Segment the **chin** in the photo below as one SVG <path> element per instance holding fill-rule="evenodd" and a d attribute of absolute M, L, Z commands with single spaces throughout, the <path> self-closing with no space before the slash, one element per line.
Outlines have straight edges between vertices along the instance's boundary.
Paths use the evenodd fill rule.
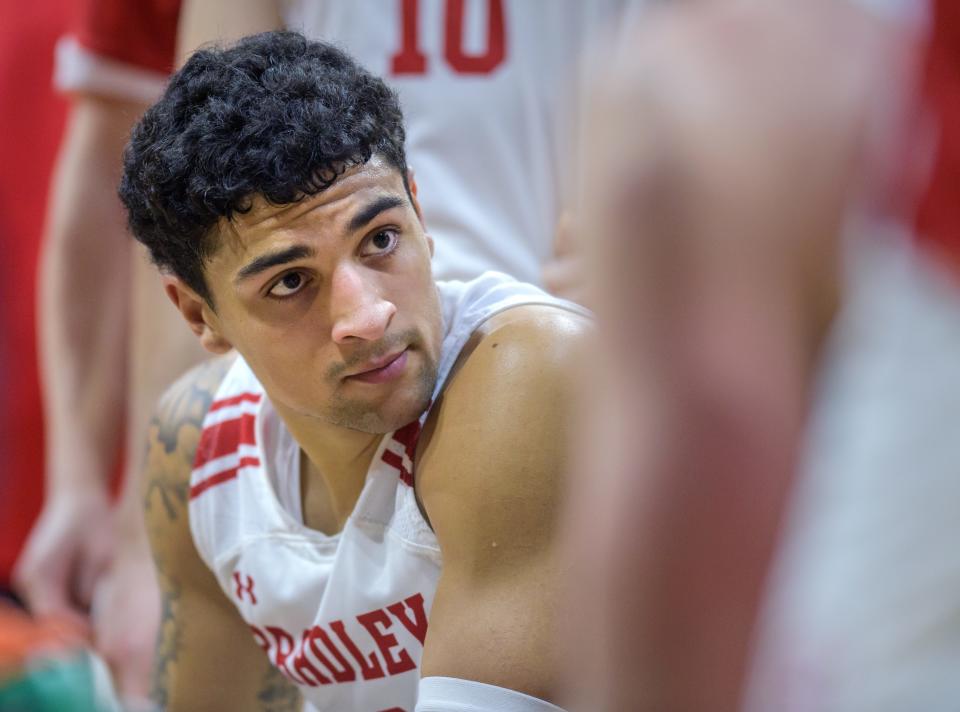
<path fill-rule="evenodd" d="M 420 417 L 429 408 L 435 378 L 434 371 L 425 368 L 418 376 L 413 383 L 393 394 L 383 402 L 377 405 L 352 401 L 343 402 L 329 416 L 328 420 L 338 426 L 373 434 L 383 434 L 399 429 Z"/>
<path fill-rule="evenodd" d="M 395 398 L 376 414 L 381 427 L 374 432 L 387 433 L 398 429 L 418 419 L 430 407 L 430 392 L 418 394 L 410 398 L 404 398 L 402 403 L 400 398 Z"/>
<path fill-rule="evenodd" d="M 416 375 L 408 385 L 389 399 L 381 410 L 384 416 L 383 421 L 388 427 L 382 432 L 389 432 L 404 426 L 420 417 L 430 406 L 437 375 L 436 367 L 430 361 L 426 361 L 417 371 Z"/>
<path fill-rule="evenodd" d="M 392 432 L 417 419 L 426 409 L 429 405 L 429 398 L 421 406 L 396 408 L 369 409 L 364 412 L 336 413 L 330 421 L 341 427 L 373 434 L 383 434 Z"/>

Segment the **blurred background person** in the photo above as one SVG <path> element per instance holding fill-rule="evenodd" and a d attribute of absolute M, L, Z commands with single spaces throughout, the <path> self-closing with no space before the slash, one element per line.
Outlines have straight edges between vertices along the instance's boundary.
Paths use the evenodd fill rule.
<path fill-rule="evenodd" d="M 4 464 L 0 472 L 0 591 L 4 597 L 10 596 L 14 563 L 40 507 L 43 493 L 43 429 L 36 346 L 34 296 L 36 288 L 36 270 L 48 183 L 64 119 L 65 103 L 50 86 L 54 42 L 66 27 L 70 3 L 66 0 L 43 0 L 29 4 L 3 0 L 0 14 L 0 107 L 0 139 L 4 161 L 0 171 L 0 244 L 3 248 L 6 275 L 0 284 L 0 323 L 3 329 L 0 339 L 0 441 Z"/>
<path fill-rule="evenodd" d="M 614 58 L 586 123 L 583 223 L 599 243 L 595 295 L 602 334 L 585 376 L 588 391 L 580 469 L 594 475 L 573 480 L 570 539 L 579 585 L 567 648 L 578 677 L 571 695 L 586 710 L 736 710 L 838 710 L 952 709 L 960 695 L 955 676 L 960 560 L 944 543 L 955 538 L 960 497 L 960 377 L 960 294 L 950 252 L 957 246 L 956 143 L 957 60 L 954 10 L 939 2 L 930 46 L 937 101 L 926 106 L 936 121 L 936 141 L 914 121 L 917 29 L 902 14 L 924 9 L 905 5 L 864 10 L 845 0 L 801 3 L 722 2 L 677 4 L 645 20 L 629 52 Z M 936 168 L 926 190 L 937 202 L 918 232 L 911 227 L 918 167 L 930 145 L 937 145 Z M 787 509 L 791 512 L 767 600 L 766 582 Z"/>
<path fill-rule="evenodd" d="M 57 44 L 56 87 L 70 96 L 71 106 L 58 157 L 50 196 L 39 280 L 39 322 L 46 422 L 48 431 L 45 504 L 17 566 L 18 589 L 34 614 L 72 617 L 75 623 L 91 626 L 97 648 L 111 664 L 131 706 L 145 699 L 159 602 L 140 517 L 140 498 L 135 487 L 125 486 L 120 506 L 115 506 L 109 484 L 121 451 L 125 452 L 124 472 L 137 471 L 142 457 L 142 436 L 155 396 L 171 376 L 200 357 L 192 343 L 168 345 L 162 338 L 165 312 L 150 316 L 151 287 L 160 288 L 143 256 L 128 238 L 116 192 L 120 171 L 120 156 L 133 122 L 159 93 L 172 66 L 178 2 L 131 3 L 114 0 L 85 0 L 74 3 L 71 26 Z M 158 360 L 173 372 L 152 384 Z M 145 302 L 144 319 L 130 319 Z M 130 279 L 141 272 L 153 281 Z M 87 619 L 95 602 L 100 614 Z"/>
<path fill-rule="evenodd" d="M 131 483 L 140 466 L 147 419 L 161 390 L 202 355 L 166 299 L 153 269 L 125 235 L 115 190 L 122 148 L 132 123 L 160 89 L 174 55 L 174 25 L 180 16 L 179 60 L 199 45 L 284 26 L 338 43 L 399 90 L 408 120 L 408 155 L 425 196 L 424 217 L 438 247 L 433 270 L 439 279 L 467 278 L 493 268 L 539 284 L 543 265 L 551 261 L 554 236 L 568 194 L 565 139 L 577 117 L 567 110 L 579 53 L 592 33 L 606 24 L 615 26 L 642 4 L 639 0 L 607 0 L 597 3 L 502 0 L 395 0 L 373 2 L 187 1 L 182 8 L 168 0 L 140 3 L 88 0 L 72 35 L 59 45 L 58 83 L 75 101 L 60 157 L 43 264 L 41 303 L 47 417 L 51 434 L 46 507 L 19 565 L 20 589 L 35 611 L 70 611 L 84 619 L 91 604 L 98 647 L 113 668 L 120 687 L 132 700 L 142 696 L 158 615 L 158 595 L 143 536 L 139 493 Z M 561 241 L 561 264 L 549 281 L 556 290 L 575 295 L 578 279 L 572 247 Z M 112 510 L 106 478 L 125 429 L 124 491 L 119 507 Z"/>
<path fill-rule="evenodd" d="M 44 489 L 44 439 L 34 322 L 36 275 L 48 185 L 67 106 L 51 85 L 54 43 L 67 26 L 72 3 L 65 0 L 44 0 L 30 4 L 3 1 L 0 5 L 0 136 L 3 163 L 0 169 L 0 235 L 5 273 L 0 289 L 0 457 L 0 627 L 0 710 L 44 712 L 68 709 L 80 712 L 107 712 L 108 689 L 101 695 L 96 682 L 105 678 L 87 649 L 86 631 L 59 617 L 30 620 L 11 589 L 14 562 L 40 508 Z"/>

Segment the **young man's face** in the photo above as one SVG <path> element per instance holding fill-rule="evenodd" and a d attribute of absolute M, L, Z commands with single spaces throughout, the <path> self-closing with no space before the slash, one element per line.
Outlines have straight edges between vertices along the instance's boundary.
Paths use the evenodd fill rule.
<path fill-rule="evenodd" d="M 249 212 L 221 224 L 217 251 L 205 264 L 205 274 L 217 311 L 203 306 L 203 318 L 214 339 L 237 348 L 257 376 L 279 411 L 365 432 L 387 432 L 414 420 L 428 405 L 436 375 L 442 337 L 441 312 L 430 265 L 432 244 L 395 168 L 375 156 L 368 163 L 348 170 L 330 187 L 310 199 L 292 205 L 272 206 L 259 197 Z"/>

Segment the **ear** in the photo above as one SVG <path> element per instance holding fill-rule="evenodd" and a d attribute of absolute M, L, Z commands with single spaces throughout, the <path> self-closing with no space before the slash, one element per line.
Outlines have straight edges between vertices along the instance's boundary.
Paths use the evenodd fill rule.
<path fill-rule="evenodd" d="M 415 178 L 415 174 L 412 169 L 408 169 L 407 176 L 408 183 L 410 190 L 413 206 L 420 222 L 425 232 L 431 258 L 435 255 L 435 244 L 433 238 L 426 231 L 426 227 L 422 212 L 418 198 L 418 187 Z"/>
<path fill-rule="evenodd" d="M 419 203 L 418 194 L 418 188 L 415 177 L 415 173 L 412 169 L 408 169 L 407 174 L 407 182 L 409 186 L 413 206 L 422 226 L 426 229 L 421 208 Z"/>
<path fill-rule="evenodd" d="M 189 327 L 199 339 L 202 346 L 213 354 L 224 354 L 232 348 L 232 344 L 221 334 L 216 314 L 202 297 L 178 277 L 170 274 L 162 274 L 161 279 L 165 292 L 186 321 Z"/>

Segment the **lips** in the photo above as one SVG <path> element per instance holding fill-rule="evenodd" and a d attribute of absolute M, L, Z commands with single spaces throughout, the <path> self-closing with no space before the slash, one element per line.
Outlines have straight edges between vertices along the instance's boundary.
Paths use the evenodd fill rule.
<path fill-rule="evenodd" d="M 346 380 L 351 380 L 369 383 L 383 383 L 393 380 L 401 375 L 405 369 L 408 356 L 408 348 L 400 352 L 382 357 L 363 366 L 363 371 L 347 376 Z"/>

